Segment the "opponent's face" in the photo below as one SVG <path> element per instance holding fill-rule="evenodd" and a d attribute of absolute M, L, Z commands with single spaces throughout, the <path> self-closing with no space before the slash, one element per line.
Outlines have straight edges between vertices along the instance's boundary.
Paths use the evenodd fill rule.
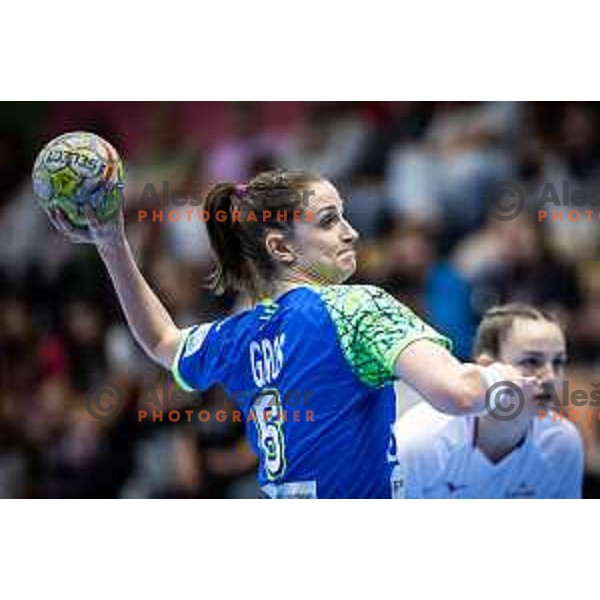
<path fill-rule="evenodd" d="M 355 246 L 359 235 L 343 217 L 343 203 L 335 187 L 326 180 L 314 184 L 311 191 L 315 191 L 308 199 L 307 209 L 313 212 L 315 220 L 309 221 L 304 218 L 295 225 L 294 237 L 291 243 L 294 256 L 292 270 L 300 273 L 319 284 L 335 284 L 343 282 L 353 274 L 356 269 L 356 253 Z"/>
<path fill-rule="evenodd" d="M 563 379 L 566 360 L 566 344 L 563 332 L 557 324 L 547 321 L 539 321 L 521 318 L 515 320 L 509 332 L 500 349 L 500 360 L 509 363 L 514 366 L 525 376 L 533 376 L 538 378 L 538 385 L 533 391 L 531 409 L 539 408 L 542 404 L 552 400 L 551 390 L 552 386 L 558 391 L 558 386 Z"/>

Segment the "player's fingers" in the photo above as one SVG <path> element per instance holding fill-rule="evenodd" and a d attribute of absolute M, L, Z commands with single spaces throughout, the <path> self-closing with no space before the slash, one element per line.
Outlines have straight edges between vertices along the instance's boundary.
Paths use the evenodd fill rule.
<path fill-rule="evenodd" d="M 53 222 L 56 222 L 58 228 L 65 237 L 70 241 L 80 243 L 90 241 L 89 233 L 84 230 L 77 230 L 66 218 L 61 209 L 53 209 Z"/>
<path fill-rule="evenodd" d="M 73 227 L 66 218 L 61 210 L 57 208 L 52 209 L 54 218 L 59 225 L 61 230 L 66 233 L 71 234 L 75 233 Z"/>
<path fill-rule="evenodd" d="M 61 229 L 61 225 L 60 224 L 56 218 L 52 209 L 44 209 L 48 218 L 55 229 Z"/>
<path fill-rule="evenodd" d="M 55 208 L 49 208 L 47 212 L 48 217 L 55 228 L 62 233 L 65 234 L 69 233 L 69 228 L 68 224 L 62 217 L 60 210 Z"/>

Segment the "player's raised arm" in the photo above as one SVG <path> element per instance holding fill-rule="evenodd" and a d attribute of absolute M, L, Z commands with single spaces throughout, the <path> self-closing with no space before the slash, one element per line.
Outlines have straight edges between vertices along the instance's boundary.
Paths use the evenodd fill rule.
<path fill-rule="evenodd" d="M 514 367 L 499 362 L 486 367 L 470 363 L 461 363 L 447 349 L 429 340 L 416 340 L 397 357 L 395 364 L 395 374 L 414 388 L 433 406 L 440 411 L 456 415 L 482 412 L 486 409 L 485 397 L 489 387 L 497 383 L 509 381 L 525 389 L 534 383 L 533 378 L 523 377 Z M 493 395 L 492 402 L 497 397 Z"/>
<path fill-rule="evenodd" d="M 105 223 L 100 223 L 92 209 L 88 207 L 86 211 L 89 227 L 85 229 L 76 229 L 65 219 L 60 210 L 52 209 L 47 212 L 54 226 L 71 241 L 77 243 L 90 243 L 95 245 L 99 254 L 107 268 L 132 334 L 150 358 L 166 368 L 171 368 L 183 332 L 176 326 L 163 305 L 145 280 L 136 264 L 124 231 L 124 222 L 122 209 L 116 217 Z"/>

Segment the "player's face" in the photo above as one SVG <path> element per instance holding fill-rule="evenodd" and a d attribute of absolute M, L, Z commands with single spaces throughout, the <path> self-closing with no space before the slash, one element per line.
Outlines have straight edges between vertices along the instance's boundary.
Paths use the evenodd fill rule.
<path fill-rule="evenodd" d="M 294 268 L 318 283 L 327 284 L 341 283 L 351 276 L 356 269 L 356 253 L 355 246 L 359 235 L 343 217 L 343 203 L 335 187 L 327 181 L 322 181 L 313 185 L 314 194 L 309 197 L 307 209 L 314 212 L 314 221 L 303 219 L 295 225 L 293 244 L 296 258 Z"/>
<path fill-rule="evenodd" d="M 511 364 L 521 371 L 524 376 L 536 376 L 539 382 L 532 395 L 533 404 L 532 409 L 538 408 L 542 403 L 550 402 L 553 398 L 550 391 L 553 386 L 558 393 L 558 386 L 563 379 L 566 360 L 566 345 L 563 332 L 557 324 L 546 321 L 539 321 L 528 319 L 516 319 L 511 329 L 501 347 L 501 360 Z"/>

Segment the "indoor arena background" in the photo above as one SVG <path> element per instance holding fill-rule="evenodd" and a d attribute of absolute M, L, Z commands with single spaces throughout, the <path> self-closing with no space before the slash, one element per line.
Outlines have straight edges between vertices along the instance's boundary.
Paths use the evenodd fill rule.
<path fill-rule="evenodd" d="M 592 390 L 600 378 L 600 221 L 538 220 L 534 201 L 549 182 L 563 195 L 565 181 L 573 189 L 592 189 L 600 184 L 600 112 L 596 104 L 423 102 L 353 103 L 202 102 L 160 103 L 1 103 L 0 107 L 0 497 L 151 497 L 156 498 L 255 497 L 255 459 L 243 440 L 243 426 L 230 419 L 183 422 L 138 417 L 141 404 L 160 410 L 172 388 L 169 376 L 149 362 L 131 338 L 106 273 L 93 247 L 70 244 L 55 232 L 31 196 L 30 171 L 38 150 L 55 135 L 72 130 L 92 131 L 111 141 L 126 162 L 126 230 L 140 268 L 180 326 L 214 318 L 234 309 L 236 298 L 215 298 L 204 286 L 211 264 L 206 235 L 199 221 L 138 220 L 137 208 L 151 209 L 167 180 L 171 191 L 192 188 L 205 192 L 212 183 L 223 180 L 245 181 L 258 171 L 277 166 L 315 170 L 335 182 L 346 200 L 346 215 L 360 234 L 359 269 L 352 281 L 379 284 L 451 337 L 458 357 L 469 359 L 473 332 L 483 311 L 492 304 L 514 300 L 547 307 L 560 315 L 568 335 L 570 363 L 567 376 L 571 389 Z M 585 496 L 600 497 L 600 452 L 597 408 L 568 413 L 583 431 L 587 459 Z M 527 210 L 508 222 L 490 215 L 490 191 L 498 181 L 510 182 L 525 193 Z M 124 393 L 119 410 L 94 419 L 85 400 L 91 391 L 108 382 Z M 201 398 L 190 396 L 188 402 L 210 410 L 230 409 L 220 390 L 213 390 Z M 413 393 L 398 388 L 400 411 L 415 400 Z M 158 192 L 150 199 L 148 184 Z"/>

